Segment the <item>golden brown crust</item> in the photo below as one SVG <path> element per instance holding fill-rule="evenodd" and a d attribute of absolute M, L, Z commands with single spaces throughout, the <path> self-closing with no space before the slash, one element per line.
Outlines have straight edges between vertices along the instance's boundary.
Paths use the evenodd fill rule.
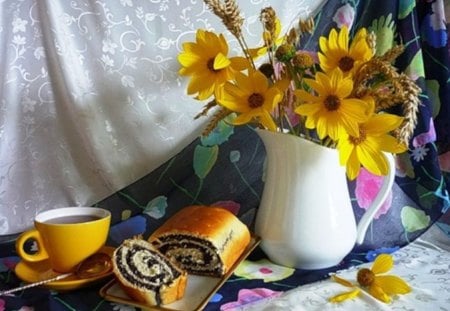
<path fill-rule="evenodd" d="M 246 248 L 250 241 L 250 233 L 246 225 L 239 220 L 235 215 L 225 208 L 214 206 L 193 205 L 184 208 L 171 217 L 148 238 L 150 242 L 156 241 L 161 237 L 167 234 L 183 234 L 195 236 L 209 241 L 220 250 L 219 254 L 224 266 L 223 275 L 229 270 Z"/>
<path fill-rule="evenodd" d="M 180 276 L 172 281 L 169 286 L 162 286 L 158 289 L 152 290 L 145 289 L 131 283 L 123 276 L 118 267 L 116 258 L 119 247 L 115 251 L 112 258 L 113 272 L 122 289 L 132 298 L 137 301 L 142 302 L 150 306 L 158 305 L 157 295 L 159 295 L 160 303 L 163 304 L 169 304 L 184 297 L 185 290 L 187 283 L 187 273 L 174 265 L 173 268 L 180 272 Z M 138 244 L 147 248 L 153 252 L 151 253 L 157 254 L 162 257 L 163 255 L 158 252 L 151 244 L 144 240 L 140 240 L 136 242 L 139 239 L 130 239 L 124 241 L 121 246 L 125 245 L 130 248 L 132 248 L 134 244 Z"/>

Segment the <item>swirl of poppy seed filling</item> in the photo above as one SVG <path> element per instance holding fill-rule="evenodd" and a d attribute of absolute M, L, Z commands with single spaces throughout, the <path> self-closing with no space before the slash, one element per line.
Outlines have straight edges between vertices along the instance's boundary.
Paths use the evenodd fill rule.
<path fill-rule="evenodd" d="M 159 238 L 159 240 L 154 242 L 154 246 L 167 257 L 176 262 L 178 265 L 189 273 L 216 276 L 222 274 L 224 267 L 219 255 L 219 250 L 209 241 L 189 235 L 177 234 L 168 234 Z"/>
<path fill-rule="evenodd" d="M 136 286 L 152 290 L 158 290 L 163 285 L 170 284 L 172 281 L 180 276 L 180 272 L 173 268 L 170 262 L 162 257 L 158 254 L 150 250 L 136 245 L 131 248 L 122 246 L 118 251 L 118 254 L 116 258 L 119 271 L 126 280 Z"/>

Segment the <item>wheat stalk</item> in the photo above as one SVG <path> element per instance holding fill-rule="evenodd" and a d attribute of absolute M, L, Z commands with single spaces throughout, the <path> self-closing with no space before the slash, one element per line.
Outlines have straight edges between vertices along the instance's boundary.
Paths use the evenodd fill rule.
<path fill-rule="evenodd" d="M 218 123 L 232 113 L 232 111 L 224 107 L 221 107 L 213 116 L 205 128 L 202 133 L 202 136 L 207 136 L 217 127 Z"/>
<path fill-rule="evenodd" d="M 242 34 L 242 27 L 244 20 L 241 16 L 239 8 L 235 0 L 224 0 L 223 3 L 219 0 L 204 0 L 204 2 L 214 14 L 220 18 L 225 26 L 235 37 L 240 38 Z"/>
<path fill-rule="evenodd" d="M 373 58 L 361 66 L 354 76 L 354 83 L 353 96 L 360 98 L 369 95 L 375 99 L 376 107 L 376 111 L 382 111 L 397 105 L 402 105 L 403 114 L 404 120 L 400 128 L 396 130 L 395 134 L 400 141 L 408 145 L 409 141 L 413 134 L 417 121 L 418 108 L 420 103 L 419 96 L 421 90 L 413 80 L 403 73 L 398 73 L 396 69 L 390 64 L 403 52 L 404 47 L 400 45 L 394 47 L 388 51 L 382 56 Z M 383 77 L 383 81 L 373 85 L 373 80 L 380 76 Z"/>

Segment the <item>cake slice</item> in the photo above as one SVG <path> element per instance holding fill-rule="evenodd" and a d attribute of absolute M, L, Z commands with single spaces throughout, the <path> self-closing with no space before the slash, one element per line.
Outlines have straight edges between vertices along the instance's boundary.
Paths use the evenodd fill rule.
<path fill-rule="evenodd" d="M 129 296 L 137 301 L 145 303 L 150 306 L 167 304 L 183 298 L 187 281 L 187 274 L 173 263 L 165 257 L 148 242 L 145 240 L 136 238 L 126 240 L 114 251 L 112 259 L 113 271 L 122 288 Z"/>
<path fill-rule="evenodd" d="M 239 220 L 240 219 L 228 210 L 221 207 L 195 205 L 186 207 L 181 210 L 171 217 L 149 237 L 149 241 L 163 254 L 182 269 L 192 274 L 220 277 L 227 273 L 246 248 L 250 241 L 250 233 L 246 225 Z"/>

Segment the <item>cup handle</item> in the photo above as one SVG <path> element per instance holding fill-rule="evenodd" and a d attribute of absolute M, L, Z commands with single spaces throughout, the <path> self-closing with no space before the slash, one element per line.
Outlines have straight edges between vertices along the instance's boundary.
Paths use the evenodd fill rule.
<path fill-rule="evenodd" d="M 377 211 L 379 210 L 386 199 L 393 185 L 395 178 L 395 169 L 396 171 L 395 163 L 395 159 L 393 155 L 389 153 L 384 153 L 389 167 L 389 171 L 387 176 L 384 176 L 382 184 L 378 194 L 373 201 L 371 206 L 367 209 L 365 213 L 360 220 L 357 227 L 357 235 L 356 244 L 360 245 L 364 242 L 365 235 L 369 225 L 373 219 Z"/>
<path fill-rule="evenodd" d="M 31 262 L 36 262 L 48 259 L 48 254 L 43 245 L 43 241 L 41 236 L 37 230 L 30 230 L 21 234 L 18 238 L 15 245 L 16 247 L 16 251 L 21 258 L 26 261 Z M 24 244 L 30 239 L 35 240 L 38 245 L 38 250 L 36 253 L 32 254 L 27 253 L 24 249 Z"/>

